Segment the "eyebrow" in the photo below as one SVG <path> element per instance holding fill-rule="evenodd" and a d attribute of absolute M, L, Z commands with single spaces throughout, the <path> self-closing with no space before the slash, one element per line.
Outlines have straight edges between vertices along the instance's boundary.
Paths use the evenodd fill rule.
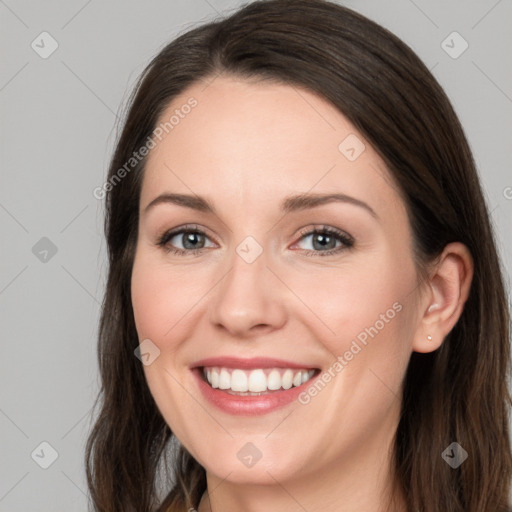
<path fill-rule="evenodd" d="M 308 209 L 334 202 L 348 203 L 363 208 L 376 219 L 380 219 L 377 213 L 366 203 L 356 198 L 341 193 L 321 194 L 313 194 L 305 193 L 286 197 L 281 206 L 281 212 L 286 213 Z M 217 215 L 216 211 L 212 203 L 205 198 L 195 195 L 171 193 L 164 193 L 152 200 L 144 209 L 145 214 L 151 209 L 160 204 L 173 204 L 185 207 L 206 213 Z"/>

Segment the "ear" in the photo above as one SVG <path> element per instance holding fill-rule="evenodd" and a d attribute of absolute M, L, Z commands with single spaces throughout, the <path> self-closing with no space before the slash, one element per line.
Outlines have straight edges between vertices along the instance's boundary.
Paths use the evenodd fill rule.
<path fill-rule="evenodd" d="M 431 270 L 424 295 L 420 302 L 419 321 L 414 337 L 412 347 L 413 351 L 424 353 L 434 351 L 440 347 L 445 338 L 456 324 L 463 310 L 464 304 L 468 298 L 474 270 L 473 259 L 467 247 L 459 242 L 454 242 L 447 245 Z"/>

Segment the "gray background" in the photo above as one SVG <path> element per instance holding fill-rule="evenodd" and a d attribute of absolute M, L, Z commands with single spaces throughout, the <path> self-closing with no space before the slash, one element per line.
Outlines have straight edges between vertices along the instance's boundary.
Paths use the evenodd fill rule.
<path fill-rule="evenodd" d="M 83 464 L 83 450 L 90 423 L 90 410 L 99 386 L 96 358 L 96 334 L 106 269 L 106 256 L 102 230 L 103 204 L 93 197 L 93 189 L 103 183 L 116 134 L 117 118 L 135 79 L 152 56 L 177 34 L 242 4 L 234 0 L 200 0 L 106 1 L 90 0 L 56 1 L 0 0 L 0 37 L 2 52 L 0 75 L 0 224 L 2 243 L 0 257 L 0 313 L 2 333 L 2 356 L 0 360 L 0 511 L 87 511 L 87 494 Z M 391 0 L 365 0 L 342 2 L 392 30 L 418 53 L 445 89 L 461 119 L 475 155 L 498 235 L 509 288 L 512 257 L 511 228 L 512 212 L 512 58 L 511 0 Z M 51 49 L 49 36 L 38 36 L 45 30 L 58 42 L 58 49 L 45 60 L 30 46 L 34 40 L 39 53 Z M 445 51 L 460 52 L 462 39 L 444 39 L 456 30 L 470 46 L 456 59 Z M 59 456 L 46 470 L 39 466 L 52 462 L 52 450 L 41 442 L 48 442 Z"/>

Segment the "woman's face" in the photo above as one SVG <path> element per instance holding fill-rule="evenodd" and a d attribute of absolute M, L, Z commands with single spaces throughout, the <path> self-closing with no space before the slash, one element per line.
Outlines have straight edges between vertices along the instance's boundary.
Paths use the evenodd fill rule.
<path fill-rule="evenodd" d="M 307 90 L 285 85 L 254 83 L 221 76 L 209 83 L 197 83 L 174 100 L 160 120 L 164 122 L 175 116 L 149 155 L 141 192 L 139 230 L 132 280 L 132 300 L 147 382 L 161 414 L 180 441 L 210 474 L 237 483 L 271 483 L 305 479 L 312 475 L 335 478 L 335 472 L 370 459 L 384 462 L 399 419 L 401 386 L 418 322 L 419 289 L 412 253 L 412 238 L 405 207 L 384 164 L 363 136 L 329 103 Z"/>

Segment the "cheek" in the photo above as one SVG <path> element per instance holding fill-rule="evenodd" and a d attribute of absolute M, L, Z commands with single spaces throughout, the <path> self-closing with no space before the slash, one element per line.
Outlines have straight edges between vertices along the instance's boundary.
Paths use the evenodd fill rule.
<path fill-rule="evenodd" d="M 185 273 L 173 271 L 156 261 L 154 255 L 141 252 L 135 258 L 132 274 L 131 285 L 132 304 L 137 332 L 140 342 L 148 338 L 160 349 L 160 353 L 151 364 L 142 366 L 147 384 L 158 408 L 172 430 L 179 439 L 189 439 L 190 418 L 196 419 L 191 423 L 200 424 L 201 417 L 195 401 L 190 399 L 183 383 L 188 376 L 184 375 L 184 366 L 179 356 L 180 340 L 183 336 L 183 330 L 189 328 L 187 312 L 193 306 L 188 303 L 187 296 L 196 300 L 200 292 L 189 288 L 194 285 L 185 278 Z"/>
<path fill-rule="evenodd" d="M 308 325 L 315 339 L 325 347 L 331 355 L 332 364 L 329 368 L 334 383 L 333 387 L 344 399 L 352 401 L 351 406 L 358 408 L 360 404 L 379 402 L 384 397 L 392 399 L 389 388 L 398 394 L 411 351 L 413 320 L 413 299 L 416 279 L 414 264 L 404 257 L 401 262 L 390 253 L 379 258 L 372 257 L 371 261 L 363 261 L 335 269 L 322 269 L 296 276 L 297 295 L 304 297 L 314 314 L 309 313 Z"/>
<path fill-rule="evenodd" d="M 351 340 L 361 334 L 360 338 L 364 340 L 364 333 L 375 326 L 378 331 L 390 330 L 389 325 L 398 323 L 394 321 L 399 317 L 411 288 L 410 283 L 414 276 L 406 270 L 399 272 L 393 270 L 396 265 L 384 261 L 380 264 L 367 265 L 363 264 L 337 268 L 323 268 L 307 273 L 297 273 L 294 279 L 294 290 L 298 297 L 302 297 L 306 305 L 310 305 L 310 312 L 322 329 L 316 329 L 318 336 L 330 345 L 330 349 L 337 351 L 338 346 L 343 348 L 344 341 Z"/>
<path fill-rule="evenodd" d="M 165 308 L 163 302 L 167 302 L 170 298 L 163 295 L 163 289 L 160 284 L 156 273 L 151 271 L 144 263 L 141 259 L 137 259 L 133 269 L 131 284 L 131 293 L 132 303 L 136 327 L 140 340 L 147 338 L 154 339 L 160 338 L 156 334 L 162 330 L 166 321 Z"/>
<path fill-rule="evenodd" d="M 154 339 L 157 344 L 161 343 L 164 339 L 172 339 L 169 331 L 182 327 L 194 309 L 194 304 L 205 294 L 204 285 L 200 285 L 202 278 L 196 275 L 192 278 L 191 271 L 180 271 L 155 261 L 154 256 L 142 254 L 135 259 L 131 282 L 131 295 L 136 327 L 140 339 L 148 338 Z"/>
<path fill-rule="evenodd" d="M 333 449 L 335 445 L 340 449 L 349 440 L 348 444 L 357 443 L 363 431 L 371 434 L 379 430 L 393 408 L 398 406 L 401 386 L 410 356 L 411 332 L 412 327 L 411 284 L 415 276 L 413 268 L 401 267 L 399 273 L 396 266 L 383 259 L 380 265 L 365 265 L 364 268 L 325 273 L 325 279 L 319 274 L 302 277 L 300 293 L 305 293 L 310 284 L 307 299 L 317 317 L 310 316 L 308 323 L 314 338 L 326 348 L 330 355 L 322 376 L 325 385 L 313 385 L 300 396 L 300 403 L 305 405 L 311 417 L 324 417 L 326 432 L 336 424 L 345 435 L 335 441 L 326 433 L 326 438 Z"/>

